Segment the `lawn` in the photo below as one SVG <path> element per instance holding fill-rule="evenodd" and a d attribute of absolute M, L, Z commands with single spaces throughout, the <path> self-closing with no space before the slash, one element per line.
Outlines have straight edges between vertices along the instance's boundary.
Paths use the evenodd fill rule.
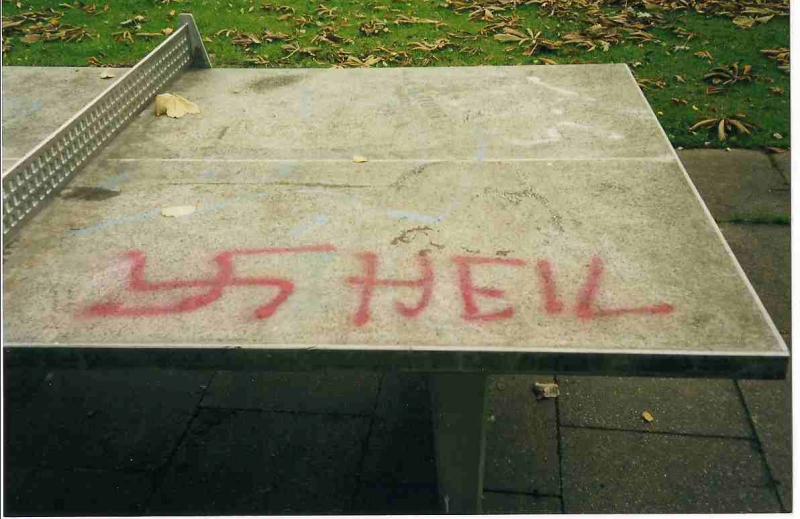
<path fill-rule="evenodd" d="M 789 33 L 788 0 L 336 0 L 317 2 L 294 0 L 122 0 L 109 2 L 3 1 L 3 56 L 5 65 L 121 66 L 133 64 L 155 46 L 176 23 L 176 13 L 193 12 L 215 67 L 346 67 L 492 65 L 598 63 L 628 63 L 675 147 L 788 148 L 790 140 L 788 51 Z"/>

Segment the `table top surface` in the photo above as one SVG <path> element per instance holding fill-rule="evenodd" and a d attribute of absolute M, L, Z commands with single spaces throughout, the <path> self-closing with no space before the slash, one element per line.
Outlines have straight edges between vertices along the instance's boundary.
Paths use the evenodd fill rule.
<path fill-rule="evenodd" d="M 5 247 L 5 340 L 14 345 L 146 346 L 195 347 L 378 349 L 465 351 L 639 353 L 788 356 L 787 349 L 681 165 L 626 65 L 584 65 L 354 70 L 310 69 L 279 70 L 219 69 L 186 71 L 167 90 L 196 102 L 202 113 L 177 119 L 156 116 L 150 105 Z M 97 69 L 6 67 L 4 73 L 4 170 L 108 85 Z"/>

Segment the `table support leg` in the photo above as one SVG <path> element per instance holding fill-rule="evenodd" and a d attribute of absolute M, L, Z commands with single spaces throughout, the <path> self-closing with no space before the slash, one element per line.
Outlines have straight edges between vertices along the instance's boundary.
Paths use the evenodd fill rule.
<path fill-rule="evenodd" d="M 465 373 L 449 374 L 433 374 L 429 376 L 429 389 L 431 394 L 439 494 L 444 512 L 454 514 L 472 514 L 481 513 L 485 452 L 486 375 Z"/>

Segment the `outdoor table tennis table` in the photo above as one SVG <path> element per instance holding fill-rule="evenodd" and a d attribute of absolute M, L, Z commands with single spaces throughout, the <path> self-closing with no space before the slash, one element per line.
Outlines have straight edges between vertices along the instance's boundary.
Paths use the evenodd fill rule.
<path fill-rule="evenodd" d="M 217 369 L 312 370 L 332 367 L 429 372 L 442 507 L 447 512 L 480 512 L 487 374 L 493 373 L 568 373 L 700 377 L 782 378 L 790 353 L 678 159 L 626 65 L 349 69 L 210 69 L 191 17 L 182 17 L 184 25 L 132 70 L 116 70 L 113 87 L 94 69 L 5 68 L 3 97 L 4 313 L 4 356 L 7 364 L 213 367 Z M 195 102 L 202 112 L 179 118 L 155 117 L 153 95 L 169 91 Z M 54 130 L 55 148 L 36 145 Z"/>

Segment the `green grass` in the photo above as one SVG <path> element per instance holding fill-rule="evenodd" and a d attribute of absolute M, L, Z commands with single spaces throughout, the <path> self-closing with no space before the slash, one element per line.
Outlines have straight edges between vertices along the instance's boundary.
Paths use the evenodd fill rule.
<path fill-rule="evenodd" d="M 790 225 L 790 216 L 786 215 L 754 215 L 750 216 L 734 216 L 728 223 L 749 224 L 757 224 L 780 225 Z"/>
<path fill-rule="evenodd" d="M 329 67 L 341 60 L 342 53 L 364 58 L 371 54 L 382 54 L 378 47 L 407 52 L 409 58 L 400 64 L 415 66 L 492 65 L 538 64 L 540 56 L 563 63 L 629 63 L 637 78 L 665 81 L 664 88 L 646 87 L 645 93 L 674 146 L 756 148 L 789 146 L 789 75 L 779 70 L 776 63 L 765 58 L 759 50 L 789 47 L 789 17 L 778 17 L 747 30 L 735 26 L 729 17 L 700 15 L 692 12 L 666 12 L 662 26 L 649 31 L 661 41 L 644 43 L 626 41 L 604 52 L 599 48 L 591 52 L 571 46 L 527 57 L 514 43 L 501 43 L 479 32 L 488 22 L 469 19 L 467 12 L 457 12 L 441 0 L 331 0 L 323 4 L 336 10 L 333 19 L 315 13 L 320 3 L 296 0 L 200 0 L 163 3 L 152 0 L 125 0 L 109 2 L 110 10 L 102 12 L 103 2 L 97 2 L 97 15 L 60 6 L 58 1 L 29 0 L 18 7 L 15 2 L 3 2 L 4 17 L 51 7 L 64 14 L 60 23 L 86 27 L 94 37 L 73 43 L 51 42 L 23 43 L 21 33 L 10 33 L 7 42 L 12 44 L 3 61 L 7 65 L 85 66 L 91 56 L 108 65 L 132 65 L 156 45 L 159 39 L 138 39 L 133 43 L 118 43 L 111 34 L 124 30 L 119 23 L 140 14 L 148 18 L 140 31 L 157 32 L 177 24 L 170 11 L 193 12 L 215 66 L 224 67 L 268 66 L 273 67 Z M 542 32 L 543 37 L 558 41 L 565 33 L 585 29 L 593 22 L 584 16 L 551 17 L 537 6 L 518 6 L 512 13 L 520 17 L 520 27 Z M 301 47 L 320 47 L 313 57 L 298 54 L 286 59 L 285 42 L 263 43 L 248 51 L 233 44 L 230 37 L 215 34 L 224 29 L 260 34 L 267 30 L 290 34 Z M 707 95 L 703 77 L 712 67 L 733 64 L 751 64 L 757 80 L 749 83 L 737 83 L 719 95 Z M 745 121 L 758 126 L 751 136 L 736 135 L 720 143 L 714 131 L 703 130 L 693 134 L 687 129 L 701 119 L 731 116 L 738 113 L 748 114 Z M 338 35 L 353 40 L 338 47 L 312 43 L 321 26 L 331 24 Z M 434 52 L 408 50 L 411 42 L 432 41 L 447 37 L 453 45 Z M 423 24 L 397 25 L 392 22 L 400 15 L 439 20 L 446 25 L 441 28 Z M 365 36 L 358 27 L 371 19 L 385 22 L 390 31 L 376 36 Z M 294 17 L 279 21 L 282 12 L 260 8 L 265 4 L 294 7 Z M 679 27 L 698 35 L 690 42 L 674 34 L 671 27 Z M 698 58 L 693 53 L 704 50 L 710 52 L 714 60 Z M 474 40 L 453 38 L 448 33 L 477 36 Z M 313 22 L 305 27 L 296 22 L 301 16 Z M 769 88 L 783 88 L 784 95 L 774 95 Z M 609 7 L 605 12 L 618 13 L 621 7 Z M 673 103 L 673 98 L 687 101 L 685 105 Z M 675 79 L 676 74 L 685 79 L 685 84 Z M 674 49 L 687 44 L 688 50 Z"/>

